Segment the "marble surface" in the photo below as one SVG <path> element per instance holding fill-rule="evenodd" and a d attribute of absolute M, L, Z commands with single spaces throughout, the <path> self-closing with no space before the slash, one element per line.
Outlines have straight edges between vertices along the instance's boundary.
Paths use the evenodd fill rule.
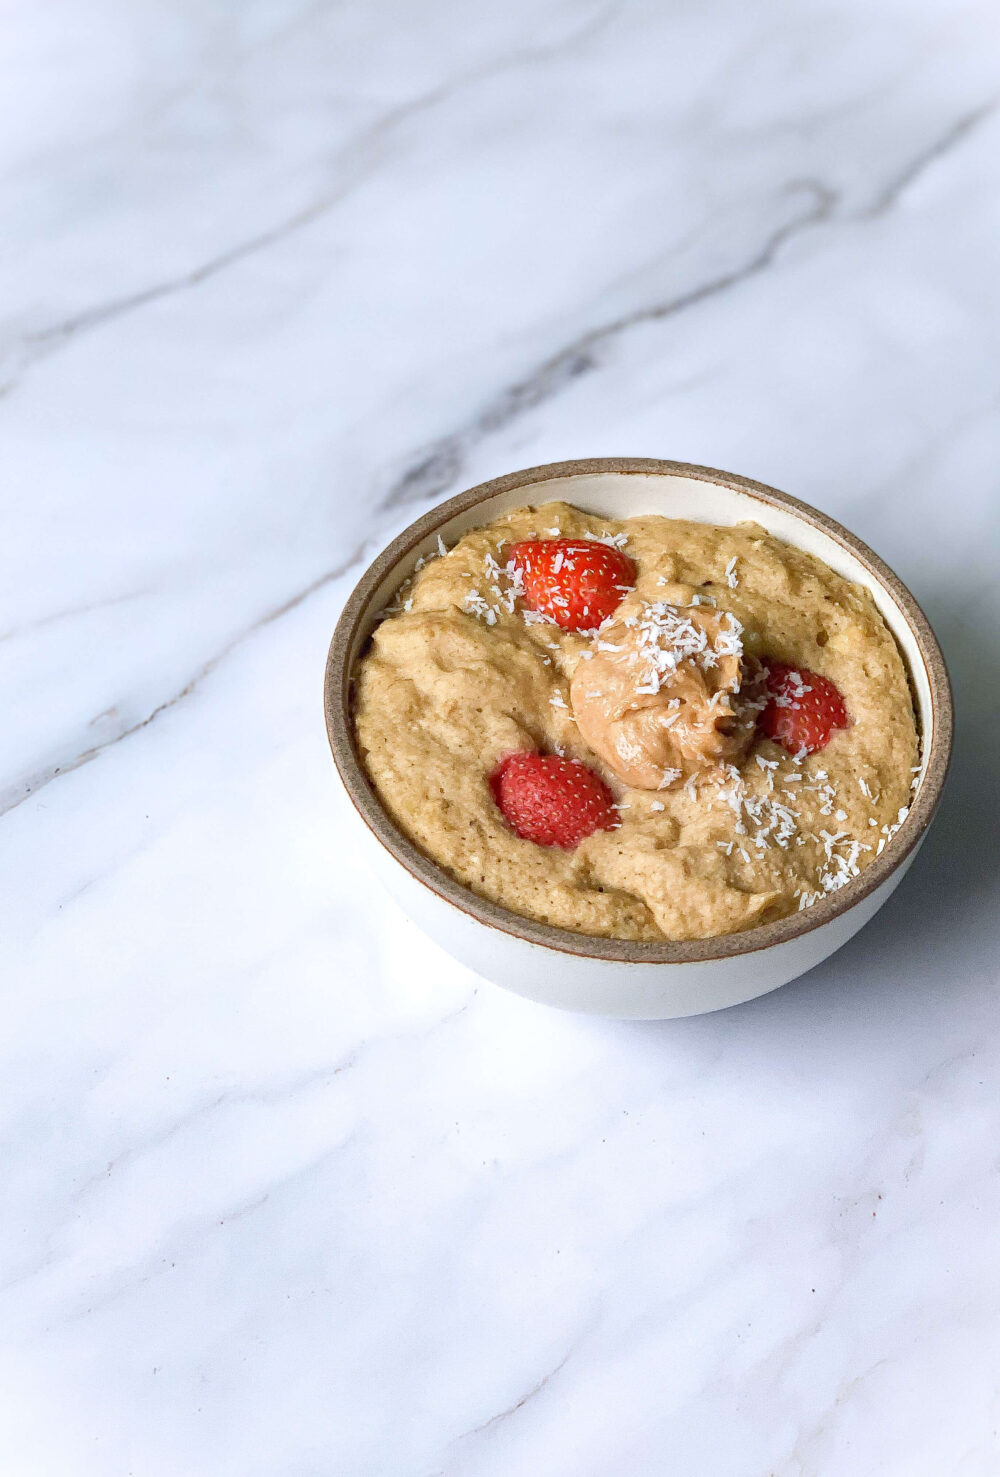
<path fill-rule="evenodd" d="M 0 372 L 4 478 L 0 636 L 4 1007 L 0 1041 L 0 1466 L 15 1477 L 981 1477 L 1000 1469 L 1000 1019 L 998 1015 L 997 509 L 1000 490 L 1000 21 L 991 0 L 857 0 L 676 3 L 226 0 L 20 0 L 8 9 L 0 88 L 5 284 Z M 465 973 L 396 914 L 354 866 L 321 722 L 320 679 L 328 636 L 353 579 L 382 542 L 442 495 L 518 465 L 603 453 L 708 461 L 776 484 L 839 516 L 897 567 L 935 621 L 953 671 L 960 718 L 955 769 L 938 824 L 900 891 L 863 934 L 810 976 L 755 1005 L 667 1025 L 606 1023 L 537 1009 Z"/>

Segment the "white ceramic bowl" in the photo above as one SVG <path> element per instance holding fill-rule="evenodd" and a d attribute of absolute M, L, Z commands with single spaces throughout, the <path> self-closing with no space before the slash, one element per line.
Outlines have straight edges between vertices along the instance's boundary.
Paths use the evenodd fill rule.
<path fill-rule="evenodd" d="M 412 524 L 372 562 L 347 602 L 331 642 L 325 688 L 327 726 L 336 766 L 357 814 L 357 833 L 379 878 L 408 915 L 447 951 L 484 977 L 531 999 L 567 1009 L 630 1018 L 668 1018 L 715 1010 L 759 996 L 802 974 L 838 949 L 874 915 L 902 879 L 930 825 L 944 783 L 952 744 L 952 699 L 945 665 L 931 628 L 910 592 L 875 554 L 833 520 L 781 492 L 748 479 L 705 467 L 658 460 L 618 458 L 575 461 L 536 467 L 499 478 L 449 499 Z M 529 920 L 478 897 L 448 876 L 397 829 L 381 806 L 355 752 L 350 712 L 352 671 L 381 610 L 420 557 L 437 551 L 439 536 L 449 547 L 465 532 L 515 507 L 555 499 L 612 518 L 655 513 L 726 526 L 753 519 L 783 541 L 817 556 L 843 576 L 868 587 L 897 641 L 908 668 L 922 740 L 922 769 L 908 817 L 880 856 L 846 886 L 802 913 L 741 933 L 696 941 L 646 943 L 590 937 Z"/>

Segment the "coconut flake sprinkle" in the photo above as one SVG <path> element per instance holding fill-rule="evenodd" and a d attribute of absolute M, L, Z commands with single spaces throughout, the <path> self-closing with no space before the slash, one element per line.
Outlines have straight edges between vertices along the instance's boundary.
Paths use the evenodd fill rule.
<path fill-rule="evenodd" d="M 676 674 L 683 660 L 691 661 L 706 671 L 718 665 L 719 659 L 724 656 L 743 657 L 742 626 L 732 613 L 726 613 L 726 623 L 712 643 L 706 630 L 692 621 L 682 608 L 658 600 L 644 606 L 638 616 L 631 619 L 638 632 L 638 650 L 642 679 L 637 691 L 654 695 Z M 615 649 L 610 643 L 597 642 L 599 650 Z"/>

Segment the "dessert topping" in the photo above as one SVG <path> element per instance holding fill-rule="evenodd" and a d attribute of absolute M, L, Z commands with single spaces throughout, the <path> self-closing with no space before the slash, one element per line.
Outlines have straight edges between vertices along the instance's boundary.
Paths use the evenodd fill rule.
<path fill-rule="evenodd" d="M 773 661 L 768 663 L 767 686 L 770 698 L 760 718 L 761 731 L 794 755 L 811 753 L 826 747 L 835 731 L 849 727 L 850 719 L 839 690 L 830 680 L 804 668 L 793 668 L 784 663 Z"/>
<path fill-rule="evenodd" d="M 580 761 L 559 756 L 522 751 L 509 755 L 500 763 L 488 781 L 497 805 L 510 827 L 522 838 L 540 845 L 572 849 L 588 836 L 599 830 L 613 829 L 620 824 L 612 794 L 597 774 Z"/>
<path fill-rule="evenodd" d="M 765 698 L 761 664 L 743 652 L 742 627 L 733 615 L 704 605 L 682 607 L 658 601 L 600 632 L 592 661 L 577 668 L 571 686 L 571 700 L 582 738 L 627 784 L 644 789 L 665 789 L 707 768 L 740 760 L 746 754 Z"/>
<path fill-rule="evenodd" d="M 532 610 L 570 631 L 589 631 L 597 628 L 614 613 L 635 582 L 635 565 L 619 548 L 597 540 L 559 539 L 521 541 L 510 546 L 510 559 L 520 576 L 525 603 Z"/>

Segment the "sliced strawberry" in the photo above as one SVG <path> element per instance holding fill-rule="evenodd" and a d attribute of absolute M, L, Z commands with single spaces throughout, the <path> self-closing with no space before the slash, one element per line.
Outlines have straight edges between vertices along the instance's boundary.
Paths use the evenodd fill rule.
<path fill-rule="evenodd" d="M 519 541 L 511 546 L 510 555 L 521 576 L 525 601 L 528 606 L 548 617 L 565 630 L 591 631 L 614 613 L 624 596 L 634 585 L 636 572 L 634 563 L 618 549 L 598 541 L 561 539 Z"/>
<path fill-rule="evenodd" d="M 814 752 L 826 746 L 835 730 L 847 728 L 851 721 L 840 693 L 830 680 L 803 667 L 795 668 L 777 661 L 769 661 L 766 685 L 771 696 L 759 719 L 760 730 L 792 753 Z"/>
<path fill-rule="evenodd" d="M 570 850 L 595 831 L 616 828 L 620 823 L 611 793 L 599 776 L 580 761 L 530 752 L 516 752 L 502 760 L 488 781 L 497 805 L 510 827 L 522 838 L 543 846 L 557 846 Z"/>

